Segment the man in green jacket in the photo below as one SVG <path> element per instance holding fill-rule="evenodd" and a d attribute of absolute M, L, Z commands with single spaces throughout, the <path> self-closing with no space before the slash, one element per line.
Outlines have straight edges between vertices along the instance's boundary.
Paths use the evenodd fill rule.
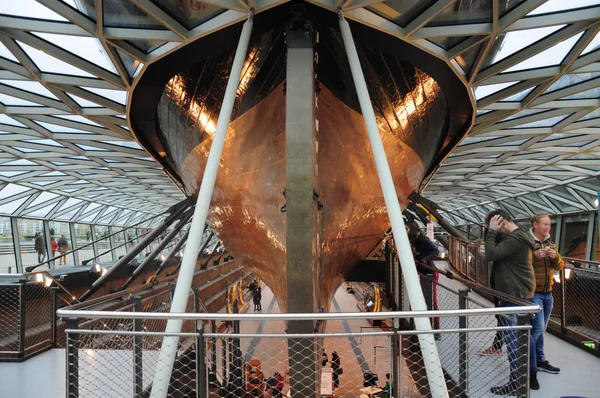
<path fill-rule="evenodd" d="M 532 252 L 534 245 L 531 235 L 525 230 L 518 227 L 507 212 L 500 210 L 494 210 L 485 217 L 489 220 L 489 230 L 485 240 L 485 251 L 486 261 L 494 261 L 495 279 L 495 289 L 520 299 L 530 300 L 534 296 L 535 282 L 535 276 L 532 264 Z M 498 395 L 512 395 L 517 387 L 516 381 L 518 376 L 517 361 L 517 346 L 516 331 L 508 330 L 503 333 L 510 365 L 510 378 L 508 383 L 502 386 L 492 388 L 491 392 Z M 530 337 L 530 388 L 536 390 L 540 388 L 537 379 L 537 368 L 534 342 Z M 501 317 L 501 326 L 515 326 L 516 314 Z M 501 300 L 500 307 L 517 307 L 518 305 L 510 301 Z M 498 233 L 506 234 L 503 238 L 496 240 Z"/>

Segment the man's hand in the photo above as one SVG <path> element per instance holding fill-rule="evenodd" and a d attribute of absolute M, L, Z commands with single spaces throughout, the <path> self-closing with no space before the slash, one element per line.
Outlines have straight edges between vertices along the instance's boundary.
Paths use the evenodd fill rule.
<path fill-rule="evenodd" d="M 551 248 L 547 248 L 546 255 L 552 259 L 553 259 L 557 257 L 556 252 L 555 250 Z"/>
<path fill-rule="evenodd" d="M 503 219 L 500 215 L 496 215 L 490 220 L 489 229 L 490 229 L 494 231 L 498 231 L 502 225 L 503 221 Z"/>
<path fill-rule="evenodd" d="M 534 250 L 534 255 L 539 259 L 541 259 L 545 257 L 546 255 L 546 249 L 539 249 L 535 251 Z"/>

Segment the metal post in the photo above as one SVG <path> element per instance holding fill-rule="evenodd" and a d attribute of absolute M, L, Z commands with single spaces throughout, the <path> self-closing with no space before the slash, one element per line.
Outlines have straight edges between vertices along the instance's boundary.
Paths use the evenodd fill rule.
<path fill-rule="evenodd" d="M 175 256 L 180 250 L 187 240 L 189 233 L 189 229 L 181 238 L 168 254 L 166 258 L 161 263 L 155 273 L 155 276 L 161 275 L 162 271 L 166 268 L 169 259 Z M 180 258 L 179 264 L 181 264 L 181 260 Z"/>
<path fill-rule="evenodd" d="M 227 383 L 227 352 L 228 344 L 227 339 L 222 337 L 221 340 L 222 347 L 221 345 L 222 353 L 221 359 L 222 361 L 222 373 L 221 371 L 222 377 L 222 385 L 226 385 Z"/>
<path fill-rule="evenodd" d="M 521 329 L 516 331 L 517 335 L 517 372 L 518 374 L 516 382 L 517 388 L 516 394 L 518 398 L 529 398 L 529 382 L 530 360 L 529 355 L 530 333 L 530 329 Z M 517 314 L 517 326 L 531 325 L 532 314 Z"/>
<path fill-rule="evenodd" d="M 564 267 L 560 272 L 560 317 L 561 333 L 566 336 L 567 332 L 567 328 L 568 324 L 567 325 L 566 302 L 566 275 Z"/>
<path fill-rule="evenodd" d="M 207 396 L 206 379 L 205 347 L 204 335 L 204 324 L 201 328 L 197 329 L 196 346 L 196 397 L 198 398 Z"/>
<path fill-rule="evenodd" d="M 74 223 L 69 223 L 69 230 L 71 241 L 71 247 L 73 251 L 72 255 L 73 255 L 74 264 L 75 266 L 80 265 L 79 258 L 79 251 L 75 249 L 77 249 L 77 247 L 75 225 Z"/>
<path fill-rule="evenodd" d="M 57 300 L 58 287 L 52 287 L 51 290 L 52 309 L 51 310 L 51 339 L 50 337 L 52 347 L 56 347 L 57 343 L 57 315 L 56 313 L 58 309 Z"/>
<path fill-rule="evenodd" d="M 213 338 L 212 341 L 211 362 L 210 360 L 211 365 L 210 374 L 209 374 L 211 383 L 216 383 L 217 361 L 216 344 L 216 340 L 217 339 Z M 211 320 L 211 333 L 215 334 L 216 332 L 216 324 L 215 320 Z"/>
<path fill-rule="evenodd" d="M 13 217 L 10 217 L 10 220 L 12 236 L 14 251 L 16 270 L 17 273 L 23 273 L 23 267 L 22 262 L 20 245 L 19 236 L 19 232 L 17 219 Z"/>
<path fill-rule="evenodd" d="M 67 398 L 79 398 L 78 372 L 79 368 L 79 357 L 78 352 L 80 343 L 78 334 L 70 332 L 71 333 L 67 333 L 66 344 L 67 378 L 66 376 L 67 387 L 66 385 Z M 65 320 L 66 330 L 74 330 L 78 329 L 78 318 L 67 318 Z"/>
<path fill-rule="evenodd" d="M 427 308 L 420 285 L 417 271 L 406 231 L 398 198 L 377 123 L 366 83 L 361 67 L 360 62 L 349 25 L 340 11 L 340 26 L 344 45 L 346 50 L 362 113 L 364 118 L 375 163 L 398 251 L 405 281 L 405 285 L 413 310 L 423 310 Z M 427 333 L 419 335 L 420 346 L 431 391 L 433 398 L 446 398 L 448 394 L 436 344 L 432 334 Z M 415 323 L 418 330 L 427 331 L 432 331 L 431 323 L 428 318 L 416 318 Z"/>
<path fill-rule="evenodd" d="M 435 279 L 435 275 L 433 274 L 427 274 L 426 277 L 426 294 L 425 298 L 428 310 L 433 310 L 433 304 L 434 300 L 433 299 L 433 295 Z"/>
<path fill-rule="evenodd" d="M 398 332 L 399 319 L 393 319 L 393 323 L 394 325 L 393 329 L 394 333 L 391 337 L 392 341 L 392 381 L 393 385 L 391 395 L 394 398 L 399 398 L 400 384 L 401 383 L 400 376 L 399 366 L 400 354 L 400 336 Z"/>
<path fill-rule="evenodd" d="M 19 331 L 18 329 L 19 337 L 19 357 L 23 358 L 25 355 L 26 323 L 26 311 L 25 313 L 26 305 L 26 299 L 25 294 L 26 284 L 26 280 L 21 280 L 19 283 Z"/>
<path fill-rule="evenodd" d="M 468 372 L 468 334 L 462 331 L 459 335 L 459 385 L 460 391 L 465 397 L 468 389 L 468 381 L 469 377 Z M 467 299 L 470 288 L 464 288 L 459 290 L 459 309 L 467 309 Z M 467 329 L 467 316 L 459 316 L 459 329 Z"/>
<path fill-rule="evenodd" d="M 200 188 L 191 226 L 186 249 L 179 274 L 170 312 L 175 313 L 185 312 L 190 288 L 202 239 L 202 231 L 206 220 L 215 183 L 220 160 L 241 74 L 248 47 L 252 29 L 252 13 L 244 24 L 233 62 L 211 147 Z M 159 367 L 155 375 L 150 398 L 165 398 L 167 394 L 177 348 L 178 337 L 168 336 L 164 338 L 158 362 Z M 174 320 L 167 321 L 166 333 L 177 333 L 181 331 L 182 320 Z"/>
<path fill-rule="evenodd" d="M 142 398 L 144 390 L 143 383 L 143 345 L 142 337 L 139 333 L 134 336 L 133 348 L 134 376 L 134 398 Z M 139 296 L 133 296 L 131 299 L 135 306 L 135 312 L 142 312 L 142 298 Z M 134 332 L 142 332 L 142 319 L 134 319 Z"/>

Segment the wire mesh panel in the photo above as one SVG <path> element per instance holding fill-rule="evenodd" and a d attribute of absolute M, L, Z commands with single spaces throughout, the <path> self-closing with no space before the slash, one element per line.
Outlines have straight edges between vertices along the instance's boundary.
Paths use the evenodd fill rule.
<path fill-rule="evenodd" d="M 20 284 L 10 284 L 8 285 L 0 285 L 0 351 L 7 354 L 14 353 L 18 353 L 19 349 L 20 301 Z"/>
<path fill-rule="evenodd" d="M 49 288 L 40 283 L 29 283 L 24 286 L 23 297 L 25 308 L 25 350 L 35 347 L 41 344 L 49 345 L 51 340 L 54 315 L 54 307 L 53 305 L 55 290 Z"/>

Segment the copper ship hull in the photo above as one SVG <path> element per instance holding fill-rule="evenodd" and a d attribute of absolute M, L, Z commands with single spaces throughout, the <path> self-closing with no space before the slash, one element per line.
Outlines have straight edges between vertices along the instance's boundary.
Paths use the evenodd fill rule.
<path fill-rule="evenodd" d="M 254 32 L 237 96 L 233 117 L 229 126 L 212 199 L 208 221 L 229 252 L 266 282 L 273 291 L 282 309 L 287 309 L 286 254 L 286 213 L 281 211 L 286 202 L 283 192 L 286 187 L 286 161 L 285 24 L 279 25 L 271 19 Z M 344 274 L 357 265 L 380 242 L 390 225 L 363 118 L 360 110 L 335 17 L 314 22 L 320 38 L 314 49 L 317 54 L 314 110 L 315 120 L 315 159 L 313 178 L 320 205 L 315 202 L 315 230 L 313 256 L 313 278 L 315 285 L 315 306 L 326 309 Z M 450 102 L 435 78 L 396 54 L 369 47 L 356 41 L 400 203 L 406 208 L 409 194 L 418 188 L 464 131 L 471 109 L 467 106 L 460 117 L 452 116 Z M 141 141 L 151 148 L 180 181 L 188 194 L 195 195 L 199 189 L 210 148 L 226 81 L 233 58 L 233 48 L 198 60 L 194 66 L 171 75 L 162 92 L 156 108 L 157 137 Z"/>

